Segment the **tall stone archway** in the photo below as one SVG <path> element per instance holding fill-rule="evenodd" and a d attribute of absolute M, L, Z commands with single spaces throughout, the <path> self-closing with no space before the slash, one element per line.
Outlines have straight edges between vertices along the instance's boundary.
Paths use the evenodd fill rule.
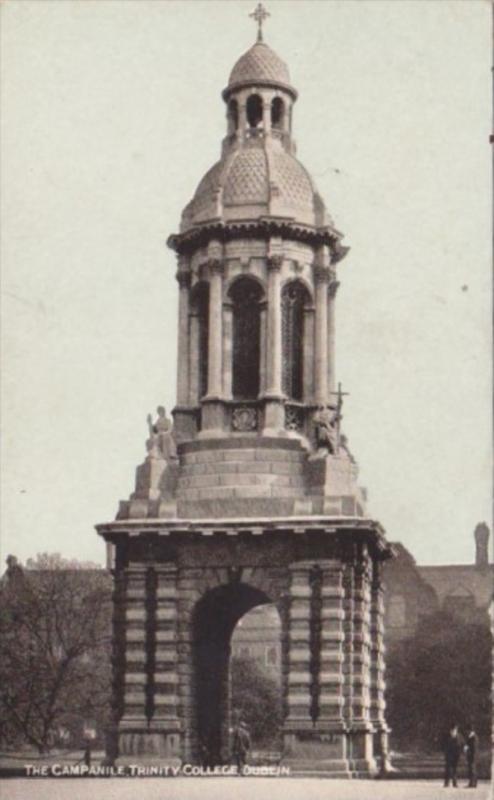
<path fill-rule="evenodd" d="M 235 626 L 241 617 L 256 606 L 271 602 L 271 598 L 264 593 L 242 582 L 234 582 L 209 590 L 198 602 L 193 613 L 193 654 L 195 697 L 194 717 L 191 721 L 197 728 L 197 736 L 200 750 L 193 755 L 200 758 L 206 755 L 209 761 L 216 763 L 227 760 L 230 751 L 229 730 L 231 722 L 230 685 L 229 665 L 231 637 Z"/>

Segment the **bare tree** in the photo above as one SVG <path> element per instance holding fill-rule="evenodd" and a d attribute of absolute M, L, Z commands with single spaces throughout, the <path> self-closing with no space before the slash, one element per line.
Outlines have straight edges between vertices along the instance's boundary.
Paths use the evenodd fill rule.
<path fill-rule="evenodd" d="M 41 554 L 35 559 L 29 559 L 24 570 L 12 556 L 7 559 L 8 568 L 0 584 L 0 634 L 2 641 L 0 657 L 0 712 L 3 722 L 1 734 L 4 744 L 19 744 L 27 741 L 41 753 L 49 749 L 61 727 L 80 736 L 84 719 L 96 719 L 101 727 L 106 723 L 110 702 L 111 586 L 109 575 L 103 570 L 65 560 L 57 554 Z"/>

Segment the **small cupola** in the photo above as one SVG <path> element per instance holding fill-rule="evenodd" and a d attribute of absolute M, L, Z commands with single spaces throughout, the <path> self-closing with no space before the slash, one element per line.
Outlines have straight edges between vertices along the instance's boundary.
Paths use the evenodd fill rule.
<path fill-rule="evenodd" d="M 297 93 L 291 83 L 288 67 L 282 59 L 263 41 L 262 24 L 269 15 L 260 3 L 252 15 L 258 24 L 258 35 L 256 43 L 238 59 L 231 72 L 228 83 L 222 95 L 227 105 L 228 136 L 235 140 L 243 141 L 252 137 L 273 135 L 287 143 L 291 133 L 292 106 L 297 97 Z"/>

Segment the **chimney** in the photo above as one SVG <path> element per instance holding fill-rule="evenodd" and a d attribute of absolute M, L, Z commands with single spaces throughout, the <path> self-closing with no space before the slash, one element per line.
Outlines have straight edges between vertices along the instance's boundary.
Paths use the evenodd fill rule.
<path fill-rule="evenodd" d="M 476 549 L 475 560 L 475 566 L 478 568 L 483 568 L 488 566 L 488 543 L 490 532 L 487 523 L 484 522 L 477 524 L 474 533 Z"/>

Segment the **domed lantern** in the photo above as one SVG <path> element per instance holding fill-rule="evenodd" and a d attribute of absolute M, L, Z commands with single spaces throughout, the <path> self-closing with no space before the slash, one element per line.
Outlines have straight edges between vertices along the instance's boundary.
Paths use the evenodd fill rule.
<path fill-rule="evenodd" d="M 220 159 L 202 178 L 192 199 L 183 211 L 179 234 L 169 237 L 169 244 L 179 255 L 178 279 L 181 287 L 178 392 L 174 414 L 177 439 L 220 437 L 239 432 L 281 438 L 298 436 L 307 448 L 314 437 L 314 411 L 334 394 L 334 299 L 337 286 L 336 265 L 348 250 L 341 245 L 342 234 L 337 231 L 309 174 L 296 157 L 292 132 L 293 106 L 297 97 L 286 63 L 258 35 L 258 41 L 236 61 L 222 95 L 227 107 L 227 128 Z"/>

